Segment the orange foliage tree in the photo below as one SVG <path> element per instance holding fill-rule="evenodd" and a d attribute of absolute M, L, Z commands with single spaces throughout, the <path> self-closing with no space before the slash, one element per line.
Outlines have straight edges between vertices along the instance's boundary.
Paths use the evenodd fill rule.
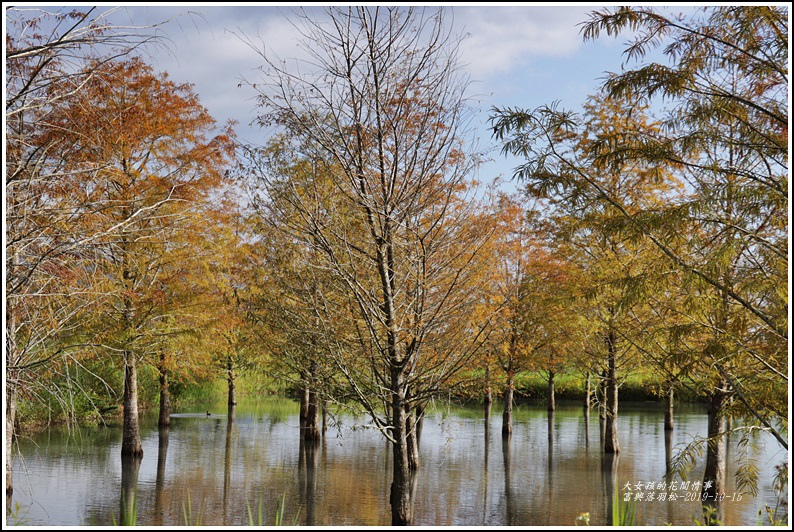
<path fill-rule="evenodd" d="M 66 168 L 75 170 L 77 178 L 69 183 L 69 193 L 85 199 L 92 208 L 81 216 L 81 223 L 106 228 L 104 235 L 92 241 L 90 251 L 95 264 L 94 289 L 101 299 L 103 323 L 94 333 L 91 343 L 119 356 L 124 366 L 124 432 L 122 455 L 142 455 L 137 416 L 137 361 L 145 355 L 156 352 L 168 323 L 167 316 L 174 312 L 167 282 L 170 274 L 179 277 L 179 270 L 170 259 L 179 254 L 177 241 L 185 235 L 181 232 L 193 210 L 224 182 L 226 166 L 233 156 L 232 134 L 229 129 L 217 131 L 216 124 L 188 85 L 177 85 L 135 57 L 103 64 L 83 85 L 78 93 L 53 111 L 52 120 L 60 126 L 41 142 L 61 144 Z"/>
<path fill-rule="evenodd" d="M 68 134 L 51 114 L 76 98 L 85 85 L 107 62 L 159 41 L 151 32 L 157 25 L 146 27 L 118 27 L 108 21 L 115 8 L 104 10 L 96 8 L 54 10 L 10 7 L 4 12 L 7 22 L 5 58 L 5 161 L 6 329 L 6 407 L 7 497 L 12 494 L 11 447 L 15 432 L 17 401 L 21 394 L 30 400 L 46 389 L 71 412 L 69 401 L 57 391 L 58 379 L 69 381 L 68 365 L 78 363 L 75 355 L 82 340 L 80 333 L 96 314 L 94 307 L 98 300 L 90 289 L 93 265 L 87 244 L 107 231 L 108 227 L 79 223 L 81 217 L 97 208 L 84 196 L 74 193 L 73 182 L 91 178 L 95 168 L 77 169 L 66 164 L 72 146 L 57 139 Z"/>

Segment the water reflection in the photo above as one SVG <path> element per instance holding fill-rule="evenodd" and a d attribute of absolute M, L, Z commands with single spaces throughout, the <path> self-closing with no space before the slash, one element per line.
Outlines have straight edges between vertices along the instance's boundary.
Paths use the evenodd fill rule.
<path fill-rule="evenodd" d="M 552 515 L 554 504 L 553 496 L 556 492 L 555 487 L 554 456 L 554 426 L 555 410 L 548 410 L 547 419 L 547 449 L 548 453 L 547 460 L 547 470 L 548 474 L 546 483 L 547 489 L 546 520 L 545 524 L 553 523 Z"/>
<path fill-rule="evenodd" d="M 120 427 L 84 430 L 78 433 L 53 430 L 19 443 L 25 460 L 15 460 L 16 500 L 25 510 L 24 525 L 108 525 L 119 521 L 120 500 L 129 501 L 137 486 L 137 523 L 141 525 L 184 526 L 183 509 L 190 498 L 194 516 L 205 526 L 247 526 L 249 506 L 256 515 L 261 502 L 263 524 L 272 525 L 283 496 L 285 524 L 322 526 L 388 526 L 390 522 L 391 447 L 377 431 L 366 429 L 367 419 L 341 418 L 344 426 L 312 449 L 299 445 L 297 404 L 285 400 L 266 403 L 240 403 L 234 416 L 206 416 L 206 411 L 225 411 L 226 405 L 201 405 L 196 414 L 173 417 L 169 431 L 157 431 L 157 417 L 141 419 L 144 461 L 120 468 Z M 701 408 L 680 409 L 675 431 L 668 435 L 662 429 L 663 409 L 622 406 L 620 462 L 602 461 L 601 447 L 587 444 L 588 431 L 599 431 L 597 415 L 591 417 L 592 426 L 586 426 L 584 410 L 579 406 L 559 405 L 552 417 L 544 406 L 518 405 L 514 411 L 514 431 L 510 439 L 500 439 L 500 417 L 493 418 L 481 404 L 471 408 L 427 407 L 422 432 L 422 462 L 412 485 L 416 526 L 574 526 L 580 513 L 589 511 L 593 525 L 608 522 L 612 495 L 627 482 L 663 481 L 677 448 L 707 429 L 705 412 Z M 745 494 L 741 501 L 723 502 L 722 522 L 730 526 L 755 525 L 759 506 L 777 503 L 770 485 L 775 466 L 787 456 L 765 434 L 757 440 L 758 451 L 750 450 L 761 468 L 760 497 Z M 638 502 L 635 523 L 650 526 L 690 526 L 703 519 L 701 501 Z M 736 441 L 731 441 L 727 493 L 735 491 Z M 688 478 L 703 478 L 702 458 Z M 501 442 L 502 454 L 489 451 Z M 127 518 L 130 508 L 121 506 Z"/>
<path fill-rule="evenodd" d="M 123 526 L 132 526 L 136 525 L 137 515 L 137 488 L 138 476 L 142 460 L 142 457 L 130 456 L 121 456 L 121 468 L 122 466 L 121 476 L 120 513 L 119 525 Z"/>
<path fill-rule="evenodd" d="M 665 430 L 664 433 L 665 457 L 665 477 L 670 480 L 673 480 L 671 475 L 672 471 L 673 451 L 673 430 Z"/>
<path fill-rule="evenodd" d="M 616 496 L 618 467 L 619 459 L 619 453 L 603 453 L 601 460 L 601 471 L 603 487 L 603 495 L 605 503 L 605 511 L 603 524 L 608 526 L 612 524 L 612 518 Z"/>
<path fill-rule="evenodd" d="M 510 526 L 515 524 L 516 511 L 514 505 L 514 498 L 511 478 L 512 472 L 510 447 L 511 439 L 511 435 L 503 433 L 502 440 L 503 469 L 504 483 L 505 487 L 504 491 L 505 507 L 505 525 Z"/>
<path fill-rule="evenodd" d="M 317 470 L 319 455 L 318 450 L 321 444 L 317 441 L 300 439 L 299 477 L 300 491 L 300 507 L 304 509 L 305 513 L 305 526 L 315 526 L 315 500 L 317 488 Z"/>
<path fill-rule="evenodd" d="M 169 432 L 169 425 L 164 425 L 158 428 L 158 447 L 157 468 L 155 486 L 154 525 L 159 526 L 163 526 L 163 506 L 166 466 L 166 459 L 168 446 Z"/>
<path fill-rule="evenodd" d="M 590 414 L 590 409 L 586 407 L 583 409 L 584 413 L 583 419 L 584 435 L 585 447 L 589 449 L 589 436 Z"/>
<path fill-rule="evenodd" d="M 548 458 L 548 466 L 549 478 L 553 477 L 554 447 L 554 425 L 555 411 L 549 409 L 547 416 L 547 436 Z"/>
<path fill-rule="evenodd" d="M 482 522 L 483 524 L 487 521 L 488 507 L 488 500 L 489 458 L 490 436 L 490 419 L 492 403 L 491 401 L 486 401 L 484 405 L 484 456 L 483 463 L 484 467 L 483 476 L 482 503 Z"/>
<path fill-rule="evenodd" d="M 223 498 L 224 521 L 228 520 L 229 500 L 229 494 L 231 486 L 232 454 L 232 438 L 234 430 L 234 420 L 235 406 L 231 403 L 228 410 L 225 444 L 224 463 Z"/>

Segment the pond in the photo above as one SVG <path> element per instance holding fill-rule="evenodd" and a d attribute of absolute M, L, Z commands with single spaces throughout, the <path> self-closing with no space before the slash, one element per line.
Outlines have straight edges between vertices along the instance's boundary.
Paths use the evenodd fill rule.
<path fill-rule="evenodd" d="M 391 449 L 379 432 L 366 426 L 366 419 L 343 415 L 318 446 L 303 446 L 298 436 L 298 404 L 285 398 L 240 403 L 231 425 L 225 415 L 206 415 L 206 411 L 225 412 L 223 404 L 207 405 L 173 416 L 168 432 L 158 431 L 156 414 L 142 417 L 143 460 L 122 469 L 120 426 L 74 429 L 54 428 L 30 438 L 21 438 L 14 463 L 14 495 L 9 525 L 110 525 L 120 523 L 128 501 L 135 502 L 135 523 L 147 526 L 219 526 L 274 525 L 280 509 L 284 525 L 347 526 L 390 526 L 388 495 L 391 478 Z M 586 425 L 582 407 L 561 404 L 551 419 L 543 406 L 519 405 L 514 409 L 514 435 L 506 442 L 501 435 L 501 408 L 496 403 L 487 419 L 482 406 L 464 407 L 438 403 L 426 413 L 420 440 L 420 466 L 414 488 L 414 526 L 575 526 L 581 513 L 589 512 L 591 525 L 608 524 L 614 490 L 622 497 L 627 483 L 646 500 L 636 502 L 634 525 L 693 525 L 702 514 L 697 490 L 661 485 L 670 459 L 683 444 L 706 432 L 706 411 L 698 405 L 682 405 L 677 412 L 675 431 L 666 440 L 661 407 L 654 404 L 622 404 L 619 421 L 620 454 L 616 460 L 602 460 L 598 414 L 593 410 Z M 756 460 L 760 470 L 758 496 L 740 492 L 733 477 L 741 456 L 736 437 L 729 439 L 726 499 L 721 503 L 722 523 L 737 526 L 767 524 L 758 514 L 765 504 L 776 505 L 771 483 L 775 466 L 787 460 L 787 454 L 771 437 L 761 434 L 753 438 L 749 456 Z M 705 457 L 700 457 L 688 480 L 701 480 Z"/>

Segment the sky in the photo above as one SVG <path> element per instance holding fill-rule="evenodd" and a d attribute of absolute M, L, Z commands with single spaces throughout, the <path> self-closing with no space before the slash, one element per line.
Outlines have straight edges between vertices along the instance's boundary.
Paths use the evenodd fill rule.
<path fill-rule="evenodd" d="M 595 41 L 583 42 L 579 26 L 593 10 L 605 8 L 603 4 L 556 4 L 516 3 L 494 4 L 459 3 L 441 4 L 427 4 L 429 9 L 442 4 L 447 11 L 455 33 L 466 36 L 461 43 L 461 62 L 473 82 L 469 91 L 477 108 L 475 123 L 480 148 L 492 159 L 480 168 L 479 179 L 486 182 L 499 175 L 508 181 L 519 161 L 502 156 L 488 129 L 488 120 L 493 106 L 531 109 L 557 101 L 562 107 L 578 110 L 588 94 L 592 94 L 607 71 L 619 71 L 623 62 L 622 53 L 626 38 L 603 37 Z M 261 76 L 262 57 L 249 45 L 253 43 L 287 60 L 301 54 L 296 41 L 298 35 L 290 20 L 292 9 L 298 4 L 182 3 L 136 4 L 123 5 L 112 13 L 112 19 L 120 24 L 147 25 L 170 20 L 158 30 L 165 46 L 150 49 L 149 61 L 156 70 L 168 72 L 172 81 L 192 83 L 203 104 L 220 124 L 231 118 L 236 121 L 238 138 L 244 142 L 263 144 L 268 133 L 250 125 L 257 113 L 253 90 L 242 79 L 255 83 Z M 55 10 L 73 3 L 49 4 L 47 10 Z M 119 5 L 100 4 L 100 10 L 109 10 Z M 674 12 L 688 8 L 672 6 Z"/>

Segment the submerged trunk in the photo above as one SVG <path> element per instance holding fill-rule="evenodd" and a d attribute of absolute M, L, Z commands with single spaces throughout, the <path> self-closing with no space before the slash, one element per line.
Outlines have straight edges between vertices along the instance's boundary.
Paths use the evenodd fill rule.
<path fill-rule="evenodd" d="M 672 431 L 674 427 L 674 385 L 671 383 L 669 383 L 666 395 L 666 404 L 664 426 L 665 431 Z"/>
<path fill-rule="evenodd" d="M 492 395 L 492 391 L 490 377 L 490 366 L 486 364 L 485 373 L 485 384 L 484 403 L 487 407 L 491 405 L 493 401 Z"/>
<path fill-rule="evenodd" d="M 308 414 L 308 410 L 309 398 L 310 391 L 308 387 L 304 386 L 300 391 L 300 401 L 299 420 L 300 434 L 302 438 L 307 425 Z"/>
<path fill-rule="evenodd" d="M 136 353 L 130 349 L 131 345 L 124 345 L 123 355 L 124 373 L 123 406 L 123 420 L 121 453 L 122 457 L 135 457 L 140 458 L 144 455 L 141 443 L 138 412 L 137 367 L 137 360 Z M 135 310 L 130 295 L 124 295 L 123 323 L 124 331 L 131 334 L 135 329 L 134 322 Z M 125 281 L 125 291 L 130 294 L 133 290 L 133 284 L 127 284 L 128 281 L 132 282 L 135 276 L 127 265 L 126 241 L 122 241 L 122 247 L 124 262 L 124 268 L 122 277 Z"/>
<path fill-rule="evenodd" d="M 320 404 L 318 395 L 316 391 L 310 390 L 308 394 L 308 398 L 306 412 L 305 428 L 302 434 L 304 440 L 315 442 L 321 440 L 320 421 Z"/>
<path fill-rule="evenodd" d="M 664 435 L 665 441 L 665 473 L 668 477 L 672 474 L 673 446 L 673 435 L 672 431 L 665 431 Z"/>
<path fill-rule="evenodd" d="M 590 410 L 585 408 L 584 413 L 584 428 L 585 446 L 589 448 L 589 436 L 590 414 Z"/>
<path fill-rule="evenodd" d="M 586 374 L 585 391 L 584 402 L 584 406 L 583 404 L 585 410 L 589 411 L 591 404 L 591 394 L 592 396 L 590 372 L 588 371 Z"/>
<path fill-rule="evenodd" d="M 514 381 L 514 372 L 508 372 L 508 377 L 506 387 L 504 393 L 504 405 L 502 429 L 503 436 L 508 436 L 512 434 L 512 419 L 513 403 Z"/>
<path fill-rule="evenodd" d="M 548 410 L 553 412 L 556 408 L 555 393 L 555 385 L 554 381 L 555 375 L 554 371 L 550 370 L 548 380 Z"/>
<path fill-rule="evenodd" d="M 307 378 L 308 383 L 304 391 L 304 397 L 306 402 L 305 411 L 305 417 L 303 429 L 301 433 L 303 440 L 313 442 L 321 441 L 322 437 L 320 426 L 320 397 L 317 391 L 317 371 L 316 366 L 313 362 L 309 368 Z"/>
<path fill-rule="evenodd" d="M 123 398 L 123 426 L 121 452 L 122 456 L 139 457 L 143 456 L 140 434 L 138 414 L 137 391 L 137 376 L 136 359 L 135 354 L 129 351 L 125 351 L 124 355 L 125 369 L 125 374 Z"/>
<path fill-rule="evenodd" d="M 327 431 L 328 423 L 328 405 L 327 400 L 323 399 L 322 404 L 322 437 L 324 438 Z"/>
<path fill-rule="evenodd" d="M 392 514 L 392 526 L 412 525 L 413 516 L 410 461 L 408 447 L 408 432 L 403 385 L 403 376 L 399 368 L 393 368 L 391 378 L 392 411 L 393 463 L 393 480 L 391 486 L 390 499 Z"/>
<path fill-rule="evenodd" d="M 170 398 L 168 380 L 168 373 L 165 364 L 165 355 L 162 351 L 160 354 L 160 364 L 159 368 L 160 374 L 159 380 L 160 388 L 160 399 L 159 410 L 158 427 L 162 428 L 170 426 Z"/>
<path fill-rule="evenodd" d="M 10 510 L 13 491 L 13 467 L 12 454 L 16 424 L 18 393 L 18 371 L 16 367 L 19 363 L 16 339 L 17 328 L 16 321 L 16 315 L 9 300 L 6 300 L 6 365 L 5 369 L 6 389 L 6 430 L 5 434 L 6 468 L 6 508 Z M 15 252 L 11 264 L 13 268 L 17 263 L 17 255 Z"/>
<path fill-rule="evenodd" d="M 17 405 L 17 398 L 16 385 L 7 381 L 6 398 L 6 432 L 5 436 L 6 454 L 6 498 L 7 508 L 10 508 L 13 492 L 13 476 L 12 455 L 16 417 Z"/>
<path fill-rule="evenodd" d="M 604 453 L 620 453 L 617 429 L 618 403 L 618 391 L 616 369 L 617 348 L 616 343 L 617 340 L 614 332 L 610 331 L 607 338 L 608 352 L 608 363 L 606 389 L 606 418 L 604 440 Z"/>
<path fill-rule="evenodd" d="M 229 408 L 233 407 L 237 404 L 236 397 L 236 375 L 233 361 L 231 356 L 227 356 L 227 381 L 228 385 L 227 406 Z"/>
<path fill-rule="evenodd" d="M 708 439 L 704 477 L 702 487 L 702 501 L 707 502 L 714 502 L 716 498 L 725 492 L 725 475 L 726 447 L 724 434 L 726 426 L 724 411 L 728 397 L 727 383 L 723 381 L 716 386 L 712 393 L 708 411 Z"/>

